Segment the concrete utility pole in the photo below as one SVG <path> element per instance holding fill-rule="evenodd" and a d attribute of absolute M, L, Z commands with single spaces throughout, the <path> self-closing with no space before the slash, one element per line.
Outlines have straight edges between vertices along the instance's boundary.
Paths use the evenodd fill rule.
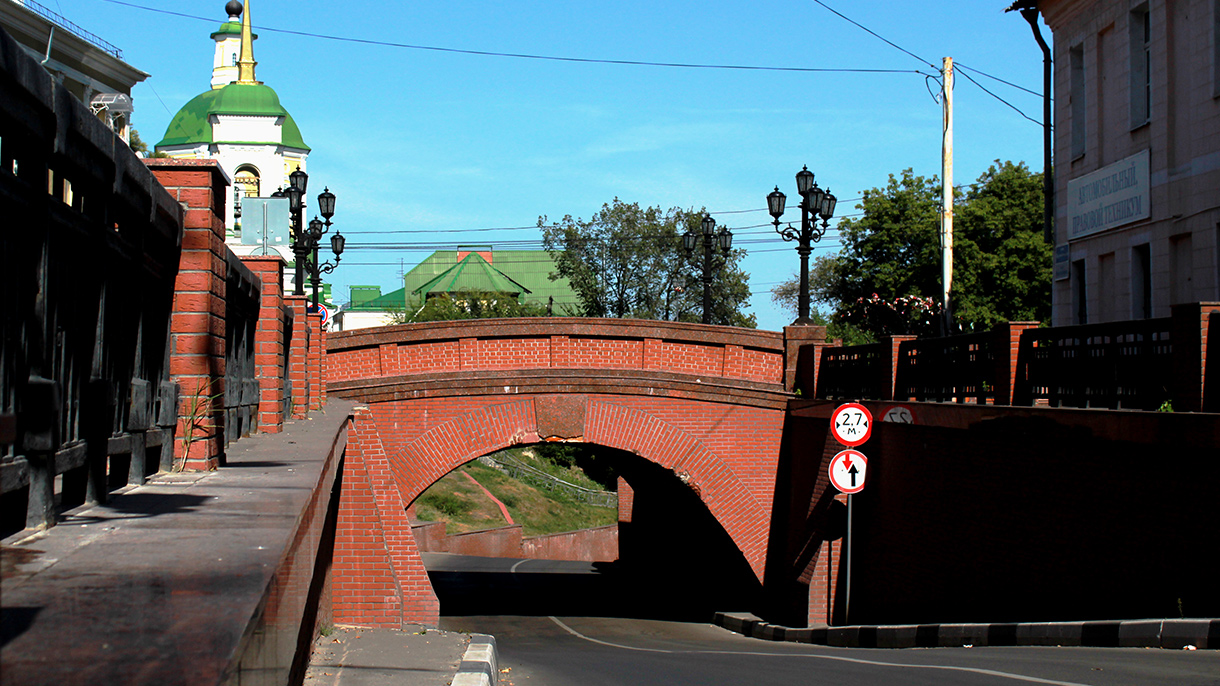
<path fill-rule="evenodd" d="M 942 104 L 943 108 L 942 169 L 943 192 L 942 203 L 942 234 L 941 238 L 943 275 L 942 282 L 943 335 L 949 335 L 952 331 L 952 322 L 950 293 L 952 282 L 953 260 L 953 145 L 953 61 L 951 57 L 943 57 Z"/>

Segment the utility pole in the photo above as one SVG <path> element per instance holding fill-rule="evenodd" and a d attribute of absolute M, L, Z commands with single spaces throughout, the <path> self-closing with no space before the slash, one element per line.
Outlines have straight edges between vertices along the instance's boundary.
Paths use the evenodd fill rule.
<path fill-rule="evenodd" d="M 942 173 L 943 190 L 942 197 L 942 264 L 943 270 L 942 283 L 943 335 L 948 336 L 952 331 L 952 322 L 950 294 L 952 282 L 953 260 L 953 111 L 953 61 L 951 57 L 943 57 L 942 103 L 943 107 Z"/>

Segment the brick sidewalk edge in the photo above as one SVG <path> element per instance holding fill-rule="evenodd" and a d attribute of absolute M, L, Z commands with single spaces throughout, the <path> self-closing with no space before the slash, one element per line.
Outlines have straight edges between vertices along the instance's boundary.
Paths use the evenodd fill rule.
<path fill-rule="evenodd" d="M 457 672 L 451 684 L 453 686 L 493 686 L 498 683 L 498 661 L 495 638 L 489 635 L 479 634 L 472 634 L 470 643 L 463 656 Z"/>
<path fill-rule="evenodd" d="M 1016 646 L 1138 647 L 1180 649 L 1190 646 L 1201 649 L 1220 648 L 1220 619 L 1170 619 L 1029 623 L 887 625 L 869 625 L 834 627 L 794 628 L 770 624 L 748 613 L 732 613 L 716 612 L 712 623 L 731 631 L 753 638 L 840 647 L 877 648 Z"/>

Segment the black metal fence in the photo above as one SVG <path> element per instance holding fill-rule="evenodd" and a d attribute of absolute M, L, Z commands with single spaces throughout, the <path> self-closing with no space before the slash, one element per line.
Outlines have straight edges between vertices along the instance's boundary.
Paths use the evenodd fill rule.
<path fill-rule="evenodd" d="M 90 501 L 104 501 L 110 489 L 139 481 L 172 458 L 171 439 L 177 416 L 177 386 L 168 382 L 169 323 L 182 234 L 181 210 L 128 147 L 0 30 L 0 198 L 5 226 L 0 232 L 0 303 L 7 309 L 0 318 L 0 466 L 3 505 L 0 509 L 4 530 L 52 524 L 59 509 Z"/>
<path fill-rule="evenodd" d="M 1095 407 L 1154 410 L 1172 398 L 1173 361 L 1172 318 L 1163 318 L 1030 330 L 1023 332 L 1018 353 L 1017 376 L 1014 392 L 1014 404 L 1029 405 L 1044 399 L 1050 406 Z"/>
<path fill-rule="evenodd" d="M 822 349 L 816 398 L 946 402 L 1008 403 L 1011 388 L 1011 404 L 1151 410 L 1162 409 L 1175 397 L 1175 382 L 1188 394 L 1203 391 L 1202 410 L 1211 412 L 1220 408 L 1214 384 L 1214 368 L 1208 368 L 1208 376 L 1193 390 L 1174 379 L 1200 373 L 1200 356 L 1205 354 L 1207 340 L 1187 340 L 1199 326 L 1199 309 L 1183 310 L 1182 325 L 1175 329 L 1173 317 L 1048 328 L 1024 328 L 1013 356 L 1014 339 L 1004 324 L 993 331 L 932 339 L 900 341 L 897 345 L 897 360 L 891 372 L 888 356 L 892 354 L 892 342 Z M 1175 351 L 1175 330 L 1181 338 Z M 1208 321 L 1220 320 L 1213 312 Z"/>
<path fill-rule="evenodd" d="M 995 351 L 997 336 L 990 331 L 942 338 L 904 341 L 899 346 L 895 375 L 894 399 L 940 402 L 965 402 L 971 400 L 981 403 L 995 400 L 995 392 L 999 381 L 996 377 L 996 355 L 1008 355 L 1007 345 L 1003 350 Z"/>

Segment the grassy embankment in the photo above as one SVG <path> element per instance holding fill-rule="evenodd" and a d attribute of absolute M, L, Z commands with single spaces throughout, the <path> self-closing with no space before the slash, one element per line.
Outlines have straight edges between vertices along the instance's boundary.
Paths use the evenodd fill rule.
<path fill-rule="evenodd" d="M 522 525 L 524 535 L 529 536 L 563 532 L 608 525 L 617 522 L 617 509 L 591 506 L 560 490 L 548 491 L 517 480 L 495 469 L 474 461 L 450 473 L 428 489 L 415 502 L 416 516 L 423 520 L 447 522 L 447 532 L 451 534 L 499 527 L 507 524 L 496 504 L 462 473 L 468 473 L 506 505 L 515 523 Z M 565 467 L 543 458 L 526 448 L 513 451 L 517 457 L 531 466 L 575 484 L 589 488 L 603 488 L 586 476 L 583 470 L 574 464 Z"/>

